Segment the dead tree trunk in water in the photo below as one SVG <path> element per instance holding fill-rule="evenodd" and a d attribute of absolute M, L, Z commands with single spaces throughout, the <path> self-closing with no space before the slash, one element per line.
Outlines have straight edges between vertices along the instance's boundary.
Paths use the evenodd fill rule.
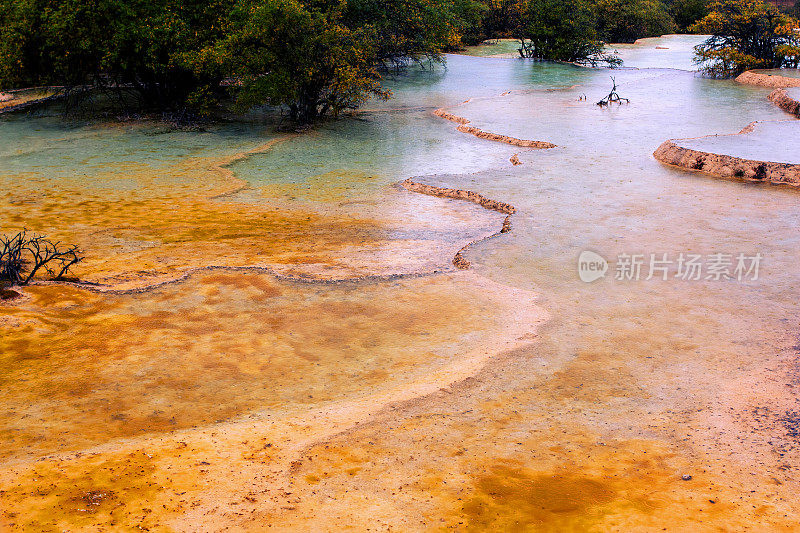
<path fill-rule="evenodd" d="M 595 104 L 601 107 L 605 107 L 609 105 L 614 102 L 620 105 L 624 102 L 625 103 L 629 103 L 629 99 L 620 97 L 617 91 L 617 87 L 616 82 L 614 76 L 611 77 L 613 85 L 611 92 L 604 98 Z"/>

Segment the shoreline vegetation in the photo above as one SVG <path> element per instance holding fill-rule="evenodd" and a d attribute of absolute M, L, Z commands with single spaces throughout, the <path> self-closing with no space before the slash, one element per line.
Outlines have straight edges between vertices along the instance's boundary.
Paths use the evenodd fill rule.
<path fill-rule="evenodd" d="M 612 67 L 622 64 L 619 58 L 605 49 L 606 42 L 631 43 L 638 39 L 683 31 L 713 34 L 697 51 L 698 63 L 706 74 L 725 78 L 753 68 L 798 67 L 799 51 L 796 20 L 759 0 L 495 0 L 323 0 L 218 0 L 202 5 L 173 0 L 129 4 L 110 0 L 76 6 L 67 0 L 57 0 L 43 12 L 33 0 L 0 0 L 0 93 L 19 86 L 62 86 L 64 109 L 98 115 L 113 113 L 131 116 L 161 114 L 180 124 L 209 120 L 223 112 L 241 113 L 264 105 L 286 114 L 293 123 L 303 126 L 359 108 L 370 99 L 386 100 L 392 95 L 381 83 L 386 72 L 444 62 L 443 54 L 488 39 L 511 37 L 519 43 L 518 55 L 530 59 Z M 761 42 L 755 49 L 747 43 Z"/>

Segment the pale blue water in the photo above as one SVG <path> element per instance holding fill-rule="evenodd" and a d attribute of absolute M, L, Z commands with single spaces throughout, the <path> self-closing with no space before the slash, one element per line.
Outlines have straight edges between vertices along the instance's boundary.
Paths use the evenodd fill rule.
<path fill-rule="evenodd" d="M 406 177 L 440 175 L 433 180 L 449 185 L 470 188 L 519 207 L 512 234 L 474 247 L 470 254 L 477 267 L 492 277 L 534 287 L 562 285 L 589 290 L 576 282 L 572 263 L 582 247 L 616 250 L 626 241 L 640 250 L 664 246 L 710 248 L 730 242 L 741 248 L 753 238 L 752 226 L 783 217 L 794 220 L 798 215 L 793 198 L 778 190 L 752 194 L 749 185 L 699 177 L 659 165 L 650 154 L 665 139 L 735 132 L 754 120 L 785 119 L 785 114 L 765 100 L 769 91 L 722 80 L 702 79 L 691 72 L 674 70 L 688 66 L 656 45 L 684 55 L 698 36 L 663 37 L 627 47 L 628 61 L 636 65 L 656 64 L 670 68 L 603 70 L 517 60 L 448 55 L 446 66 L 391 75 L 387 83 L 395 95 L 389 102 L 372 102 L 358 116 L 330 123 L 234 165 L 236 173 L 256 187 L 272 184 L 294 187 L 286 198 L 319 206 L 352 198 L 379 204 L 403 202 L 409 195 L 390 186 Z M 188 156 L 214 156 L 255 146 L 271 138 L 270 124 L 249 123 L 214 126 L 207 133 L 164 131 L 148 127 L 109 127 L 81 124 L 62 125 L 60 117 L 10 118 L 0 121 L 0 155 L 4 175 L 27 173 L 78 178 L 90 185 L 95 172 L 120 163 L 133 163 L 157 169 Z M 551 150 L 524 150 L 458 133 L 454 125 L 430 114 L 441 105 L 470 119 L 477 127 L 522 138 L 549 141 L 559 146 Z M 593 104 L 610 90 L 612 75 L 616 78 L 620 95 L 630 99 L 630 104 L 601 109 Z M 720 233 L 711 230 L 736 207 L 748 210 L 748 217 Z M 356 203 L 342 209 L 375 214 L 377 209 Z M 525 164 L 512 168 L 506 160 L 516 152 Z M 254 202 L 270 199 L 245 195 Z M 765 212 L 753 210 L 764 201 Z M 470 104 L 453 107 L 472 97 Z"/>
<path fill-rule="evenodd" d="M 703 42 L 709 36 L 699 35 L 669 35 L 660 37 L 641 39 L 632 44 L 609 44 L 607 49 L 617 51 L 623 62 L 623 66 L 635 68 L 669 68 L 685 70 L 696 70 L 697 66 L 694 61 L 694 47 Z"/>
<path fill-rule="evenodd" d="M 296 186 L 291 199 L 314 203 L 364 197 L 390 203 L 408 195 L 390 187 L 394 182 L 411 176 L 450 175 L 438 181 L 477 190 L 520 207 L 513 234 L 475 248 L 471 253 L 477 265 L 498 279 L 514 279 L 525 285 L 552 284 L 555 271 L 561 282 L 575 282 L 571 264 L 582 246 L 616 249 L 620 240 L 634 239 L 639 248 L 686 242 L 686 220 L 707 230 L 716 226 L 722 210 L 734 209 L 738 202 L 759 202 L 769 195 L 769 218 L 797 217 L 793 200 L 777 190 L 752 195 L 748 185 L 705 179 L 661 166 L 650 155 L 664 139 L 736 132 L 751 121 L 786 118 L 765 98 L 769 91 L 720 80 L 703 79 L 688 71 L 640 68 L 611 71 L 525 61 L 449 55 L 446 65 L 389 76 L 388 85 L 395 92 L 391 101 L 370 103 L 357 117 L 332 122 L 235 165 L 235 172 L 255 186 L 278 184 Z M 90 185 L 94 174 L 124 162 L 158 169 L 187 156 L 212 156 L 255 146 L 271 138 L 270 124 L 249 123 L 214 126 L 207 132 L 162 132 L 156 128 L 75 124 L 63 125 L 59 116 L 0 120 L 0 159 L 5 176 L 21 173 L 78 178 Z M 477 127 L 518 137 L 554 142 L 559 148 L 544 151 L 524 150 L 458 133 L 453 124 L 431 115 L 433 108 L 456 105 L 471 98 L 473 102 L 449 110 L 468 117 Z M 632 64 L 686 67 L 682 60 L 670 66 L 668 53 L 654 48 L 658 45 L 683 54 L 698 36 L 664 37 L 627 48 Z M 593 104 L 609 91 L 612 74 L 617 79 L 619 94 L 630 99 L 630 104 L 602 109 Z M 761 219 L 753 211 L 737 228 L 726 228 L 725 236 L 742 246 L 753 234 L 747 227 Z M 717 232 L 693 232 L 692 243 L 705 249 L 720 240 Z M 517 260 L 490 268 L 495 247 Z M 526 164 L 513 168 L 506 161 L 515 152 Z M 785 215 L 774 207 L 776 203 L 787 208 Z M 348 206 L 356 212 L 364 207 Z"/>

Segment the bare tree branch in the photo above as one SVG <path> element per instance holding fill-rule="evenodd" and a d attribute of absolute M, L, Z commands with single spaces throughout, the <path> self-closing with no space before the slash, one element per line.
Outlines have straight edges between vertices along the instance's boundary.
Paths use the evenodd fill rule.
<path fill-rule="evenodd" d="M 54 242 L 41 235 L 33 234 L 29 236 L 26 229 L 12 236 L 0 235 L 0 280 L 16 284 L 25 285 L 31 282 L 38 273 L 43 270 L 52 279 L 61 279 L 66 275 L 71 267 L 82 261 L 83 257 L 79 253 L 77 246 L 62 246 L 60 242 Z"/>
<path fill-rule="evenodd" d="M 620 105 L 624 102 L 625 103 L 629 103 L 629 99 L 621 97 L 619 95 L 617 92 L 617 87 L 616 82 L 614 76 L 611 77 L 613 85 L 612 89 L 608 95 L 595 104 L 601 107 L 605 107 L 609 105 L 613 102 L 615 102 Z"/>

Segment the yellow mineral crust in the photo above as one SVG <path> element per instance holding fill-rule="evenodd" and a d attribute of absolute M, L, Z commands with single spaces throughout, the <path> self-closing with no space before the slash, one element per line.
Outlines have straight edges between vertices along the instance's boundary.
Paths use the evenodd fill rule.
<path fill-rule="evenodd" d="M 240 503 L 266 505 L 265 493 L 279 501 L 283 476 L 291 476 L 302 449 L 365 421 L 396 403 L 420 398 L 468 378 L 500 352 L 531 342 L 545 316 L 532 293 L 499 285 L 470 272 L 456 272 L 448 263 L 464 244 L 494 233 L 506 214 L 387 187 L 385 194 L 399 195 L 406 203 L 385 214 L 379 201 L 351 214 L 348 201 L 322 213 L 312 203 L 284 202 L 273 187 L 253 188 L 234 174 L 232 164 L 290 139 L 286 137 L 222 157 L 187 157 L 167 164 L 123 163 L 82 176 L 43 172 L 3 175 L 0 214 L 12 229 L 25 227 L 82 248 L 87 258 L 75 272 L 80 282 L 39 283 L 24 288 L 21 297 L 0 304 L 0 529 L 105 531 L 117 529 L 180 530 L 203 524 L 211 530 L 231 519 Z M 408 210 L 417 210 L 419 217 L 407 221 Z"/>
<path fill-rule="evenodd" d="M 3 460 L 0 470 L 0 527 L 26 530 L 77 529 L 97 532 L 115 527 L 187 530 L 199 524 L 214 530 L 246 517 L 238 513 L 274 513 L 294 501 L 285 485 L 300 467 L 304 451 L 379 414 L 467 380 L 499 353 L 533 342 L 538 325 L 547 318 L 531 293 L 498 285 L 469 271 L 383 283 L 364 282 L 327 287 L 274 281 L 263 275 L 214 273 L 140 295 L 89 294 L 73 287 L 33 287 L 22 302 L 4 310 L 1 353 L 9 360 L 3 361 Z"/>

